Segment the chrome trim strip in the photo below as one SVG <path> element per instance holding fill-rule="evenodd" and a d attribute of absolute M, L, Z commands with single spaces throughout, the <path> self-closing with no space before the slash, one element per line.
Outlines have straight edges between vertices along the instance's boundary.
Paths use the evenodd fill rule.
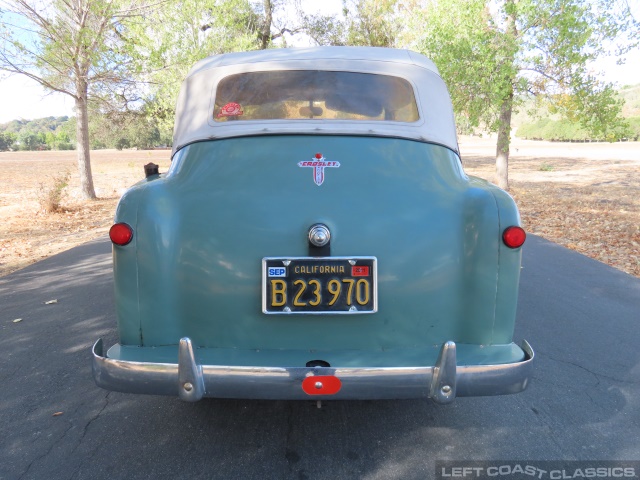
<path fill-rule="evenodd" d="M 423 367 L 371 368 L 296 367 L 253 367 L 198 365 L 190 339 L 182 338 L 179 347 L 179 364 L 150 363 L 125 361 L 108 358 L 103 355 L 103 344 L 101 339 L 94 344 L 92 369 L 96 384 L 105 389 L 130 393 L 178 396 L 185 401 L 196 401 L 203 397 L 255 399 L 306 400 L 311 399 L 302 389 L 302 382 L 308 375 L 336 375 L 342 382 L 342 388 L 336 395 L 314 396 L 313 400 L 341 400 L 431 398 L 437 403 L 446 404 L 461 396 L 485 396 L 518 393 L 526 389 L 532 373 L 534 353 L 527 341 L 522 342 L 525 360 L 511 364 L 456 366 L 456 347 L 454 341 L 443 344 L 436 366 Z"/>

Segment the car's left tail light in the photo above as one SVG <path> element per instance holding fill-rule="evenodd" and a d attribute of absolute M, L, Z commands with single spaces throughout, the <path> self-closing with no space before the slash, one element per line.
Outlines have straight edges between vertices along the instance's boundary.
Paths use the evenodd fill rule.
<path fill-rule="evenodd" d="M 112 242 L 117 245 L 122 246 L 126 245 L 132 241 L 133 235 L 133 230 L 128 224 L 124 223 L 116 223 L 111 227 L 109 232 L 109 236 Z"/>
<path fill-rule="evenodd" d="M 510 226 L 504 230 L 502 238 L 505 245 L 508 247 L 513 249 L 521 247 L 524 243 L 526 239 L 526 232 L 521 227 L 517 226 Z"/>

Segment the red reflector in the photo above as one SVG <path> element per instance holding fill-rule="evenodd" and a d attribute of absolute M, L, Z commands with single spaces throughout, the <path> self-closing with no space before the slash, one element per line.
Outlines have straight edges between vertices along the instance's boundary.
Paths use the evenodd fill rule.
<path fill-rule="evenodd" d="M 118 223 L 113 225 L 110 229 L 109 234 L 111 240 L 114 244 L 122 246 L 127 245 L 132 239 L 133 235 L 133 231 L 131 227 L 125 223 Z"/>
<path fill-rule="evenodd" d="M 524 243 L 526 239 L 526 234 L 524 230 L 520 227 L 516 226 L 512 226 L 505 229 L 503 233 L 503 241 L 506 246 L 510 248 L 516 248 L 521 247 Z"/>
<path fill-rule="evenodd" d="M 336 376 L 310 376 L 303 379 L 302 386 L 303 391 L 309 395 L 332 395 L 337 393 L 341 388 L 341 382 Z"/>

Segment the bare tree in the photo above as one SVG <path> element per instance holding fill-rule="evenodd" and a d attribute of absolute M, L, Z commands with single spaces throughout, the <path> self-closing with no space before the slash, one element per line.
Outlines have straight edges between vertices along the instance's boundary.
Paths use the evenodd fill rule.
<path fill-rule="evenodd" d="M 271 29 L 273 21 L 273 5 L 271 0 L 263 0 L 264 15 L 264 19 L 261 30 L 260 35 L 260 49 L 264 50 L 268 48 L 271 41 Z"/>
<path fill-rule="evenodd" d="M 261 0 L 262 6 L 259 8 L 257 2 L 254 7 L 260 16 L 258 33 L 259 49 L 265 49 L 272 48 L 274 40 L 281 39 L 280 47 L 286 46 L 286 39 L 285 34 L 294 35 L 305 30 L 303 26 L 290 27 L 288 23 L 292 21 L 285 12 L 300 8 L 299 0 Z"/>
<path fill-rule="evenodd" d="M 90 100 L 101 102 L 132 102 L 134 89 L 131 72 L 132 64 L 122 34 L 127 22 L 141 14 L 148 6 L 134 1 L 112 0 L 18 0 L 8 1 L 0 0 L 0 71 L 23 75 L 37 82 L 47 90 L 61 92 L 74 98 L 77 121 L 77 154 L 82 196 L 86 199 L 96 199 L 92 177 L 90 159 L 88 117 L 88 104 Z"/>

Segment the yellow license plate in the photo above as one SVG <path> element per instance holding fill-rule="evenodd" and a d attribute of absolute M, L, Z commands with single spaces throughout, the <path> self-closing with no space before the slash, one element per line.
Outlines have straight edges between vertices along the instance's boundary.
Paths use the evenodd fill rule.
<path fill-rule="evenodd" d="M 273 258 L 263 258 L 263 286 L 262 290 L 263 304 L 263 312 L 269 314 L 352 314 L 375 313 L 377 309 L 377 259 L 373 257 L 313 257 Z"/>

